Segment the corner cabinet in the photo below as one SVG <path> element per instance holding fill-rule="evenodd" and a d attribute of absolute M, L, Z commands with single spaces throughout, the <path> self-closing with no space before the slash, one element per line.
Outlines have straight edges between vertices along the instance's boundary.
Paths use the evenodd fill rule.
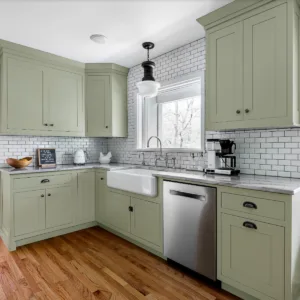
<path fill-rule="evenodd" d="M 221 130 L 251 128 L 286 127 L 299 125 L 299 113 L 298 109 L 299 101 L 298 89 L 299 83 L 298 79 L 299 35 L 299 7 L 295 0 L 285 1 L 281 0 L 249 1 L 248 4 L 240 0 L 237 0 L 214 12 L 197 20 L 205 27 L 207 35 L 206 118 L 206 130 Z"/>
<path fill-rule="evenodd" d="M 10 50 L 2 49 L 1 61 L 0 65 L 1 69 L 1 111 L 0 132 L 3 134 L 21 135 L 25 134 L 47 136 L 84 136 L 84 100 L 83 96 L 84 90 L 84 69 L 76 68 L 67 68 L 63 69 L 51 64 L 30 58 L 13 54 Z"/>
<path fill-rule="evenodd" d="M 114 64 L 86 64 L 86 136 L 93 137 L 126 137 L 128 133 L 127 126 L 127 77 L 128 69 Z"/>

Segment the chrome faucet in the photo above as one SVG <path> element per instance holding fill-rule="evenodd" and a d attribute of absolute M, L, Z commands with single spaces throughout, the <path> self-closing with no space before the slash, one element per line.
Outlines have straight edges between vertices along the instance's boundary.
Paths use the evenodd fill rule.
<path fill-rule="evenodd" d="M 155 136 L 152 136 L 148 139 L 147 144 L 147 148 L 149 148 L 149 145 L 152 138 L 156 138 L 159 143 L 160 147 L 160 156 L 162 157 L 163 156 L 162 153 L 162 143 L 159 137 Z"/>
<path fill-rule="evenodd" d="M 148 139 L 147 144 L 147 148 L 149 148 L 150 141 L 152 138 L 156 138 L 159 143 L 160 153 L 160 155 L 159 156 L 155 158 L 155 167 L 157 167 L 157 162 L 158 160 L 162 160 L 165 161 L 165 164 L 167 168 L 168 162 L 167 154 L 166 157 L 163 157 L 162 148 L 162 143 L 159 137 L 155 136 L 152 136 Z"/>

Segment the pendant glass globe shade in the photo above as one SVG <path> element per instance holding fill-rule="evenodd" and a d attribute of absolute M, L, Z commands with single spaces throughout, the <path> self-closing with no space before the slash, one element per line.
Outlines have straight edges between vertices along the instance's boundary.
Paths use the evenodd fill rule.
<path fill-rule="evenodd" d="M 137 83 L 136 85 L 139 91 L 138 94 L 144 97 L 154 97 L 158 94 L 158 90 L 160 87 L 160 83 L 150 80 L 145 80 Z"/>

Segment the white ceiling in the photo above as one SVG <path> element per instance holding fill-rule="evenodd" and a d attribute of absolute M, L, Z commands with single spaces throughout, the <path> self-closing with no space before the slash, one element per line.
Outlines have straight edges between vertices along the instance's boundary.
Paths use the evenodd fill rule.
<path fill-rule="evenodd" d="M 113 62 L 127 67 L 131 67 L 140 63 L 146 58 L 146 52 L 140 45 L 145 41 L 152 41 L 157 45 L 150 54 L 153 58 L 204 36 L 204 29 L 196 22 L 197 18 L 228 3 L 233 0 L 89 0 L 47 0 L 0 0 L 0 39 L 6 40 L 17 43 L 79 61 L 84 62 Z M 108 37 L 108 43 L 104 45 L 99 45 L 89 40 L 89 35 L 97 33 L 103 34 Z"/>

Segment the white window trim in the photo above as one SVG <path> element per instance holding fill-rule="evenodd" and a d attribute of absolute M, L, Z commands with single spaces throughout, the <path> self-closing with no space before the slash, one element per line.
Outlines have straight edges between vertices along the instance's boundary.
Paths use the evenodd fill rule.
<path fill-rule="evenodd" d="M 178 82 L 182 82 L 182 85 L 195 81 L 197 78 L 201 78 L 201 132 L 202 130 L 201 139 L 201 148 L 162 148 L 163 152 L 192 153 L 203 153 L 205 150 L 205 71 L 197 71 L 187 75 L 181 76 L 171 80 L 161 83 L 160 91 L 169 89 L 173 87 L 178 86 Z M 135 151 L 140 152 L 155 152 L 160 151 L 160 148 L 142 148 L 143 140 L 146 136 L 143 132 L 143 121 L 145 117 L 146 119 L 145 109 L 143 109 L 143 97 L 138 94 L 137 89 L 135 93 L 135 98 L 137 102 L 136 109 L 136 121 L 137 119 L 136 128 L 136 147 Z"/>

